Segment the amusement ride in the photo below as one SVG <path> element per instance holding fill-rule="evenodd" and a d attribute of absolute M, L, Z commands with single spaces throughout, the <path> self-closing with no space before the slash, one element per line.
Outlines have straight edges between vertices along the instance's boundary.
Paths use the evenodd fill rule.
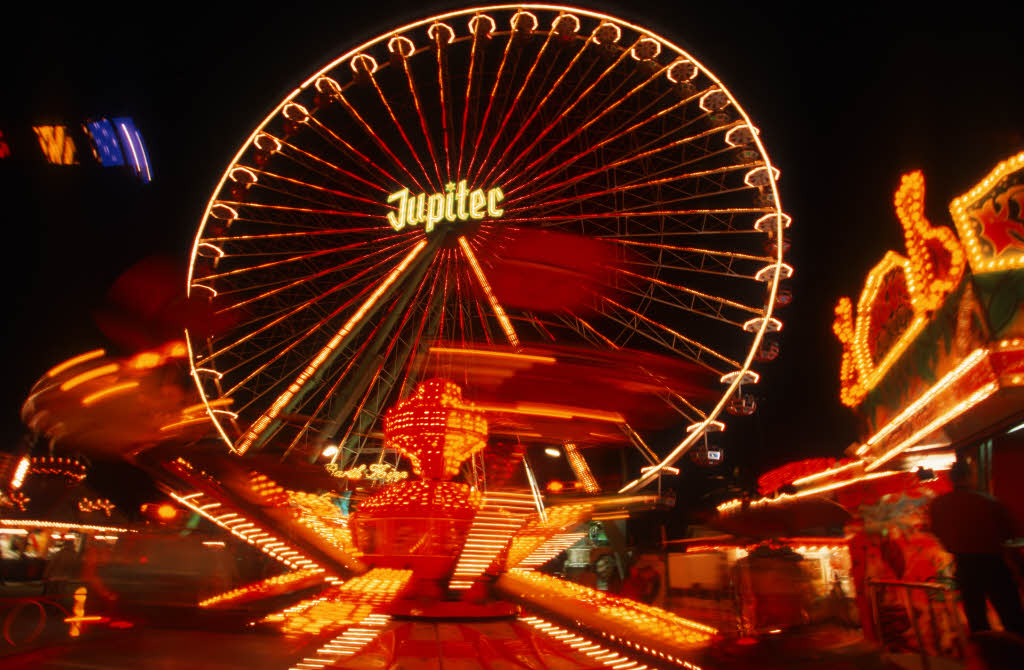
<path fill-rule="evenodd" d="M 309 75 L 256 126 L 226 168 L 204 212 L 190 255 L 188 296 L 204 304 L 210 323 L 185 330 L 184 342 L 119 360 L 94 351 L 55 367 L 39 381 L 22 411 L 26 423 L 54 447 L 113 450 L 147 471 L 174 502 L 280 564 L 281 574 L 202 599 L 204 611 L 250 614 L 250 624 L 308 638 L 309 649 L 293 668 L 362 667 L 363 650 L 392 660 L 416 656 L 417 621 L 485 620 L 462 631 L 473 655 L 550 668 L 552 655 L 569 667 L 688 667 L 717 630 L 645 604 L 535 571 L 581 539 L 589 519 L 621 519 L 666 501 L 648 488 L 690 450 L 707 447 L 708 434 L 725 429 L 728 416 L 753 412 L 754 364 L 776 357 L 777 305 L 788 303 L 785 230 L 791 219 L 781 211 L 774 169 L 753 122 L 720 80 L 689 53 L 649 30 L 598 12 L 553 5 L 496 5 L 447 13 L 411 23 L 369 40 Z M 541 446 L 566 457 L 578 481 L 565 496 L 545 496 L 528 455 Z M 638 450 L 642 467 L 624 477 L 605 477 L 588 466 L 588 451 Z M 170 368 L 186 369 L 197 391 L 164 392 Z M 524 630 L 547 640 L 523 661 Z M 112 416 L 132 427 L 128 437 L 108 431 Z M 651 446 L 653 435 L 673 435 L 669 448 Z M 431 653 L 450 653 L 439 636 Z"/>

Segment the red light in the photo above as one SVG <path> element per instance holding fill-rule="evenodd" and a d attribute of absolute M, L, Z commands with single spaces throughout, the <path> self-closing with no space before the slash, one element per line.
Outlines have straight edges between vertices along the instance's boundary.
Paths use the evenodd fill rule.
<path fill-rule="evenodd" d="M 166 503 L 161 505 L 156 509 L 156 514 L 159 519 L 168 521 L 174 519 L 177 515 L 177 510 L 171 505 Z"/>

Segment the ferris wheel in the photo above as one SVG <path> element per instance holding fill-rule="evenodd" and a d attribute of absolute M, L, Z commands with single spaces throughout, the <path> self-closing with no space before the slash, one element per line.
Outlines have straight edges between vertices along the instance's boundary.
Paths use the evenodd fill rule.
<path fill-rule="evenodd" d="M 193 245 L 188 282 L 189 295 L 208 297 L 228 327 L 208 336 L 186 333 L 194 378 L 221 439 L 237 454 L 270 449 L 291 457 L 313 458 L 328 444 L 339 445 L 351 464 L 364 453 L 378 453 L 382 414 L 428 372 L 470 353 L 515 361 L 554 358 L 566 351 L 614 356 L 610 370 L 631 366 L 665 388 L 658 396 L 689 429 L 675 448 L 651 457 L 651 467 L 623 490 L 645 484 L 721 423 L 719 416 L 758 376 L 751 366 L 766 351 L 764 335 L 782 327 L 773 314 L 790 268 L 783 259 L 786 216 L 780 209 L 775 170 L 749 117 L 722 83 L 687 52 L 652 32 L 605 14 L 549 5 L 500 5 L 446 13 L 398 28 L 356 47 L 307 78 L 259 124 L 234 156 L 211 197 Z M 684 362 L 714 382 L 712 392 L 693 393 L 660 377 L 653 356 Z M 630 439 L 643 445 L 643 437 L 627 426 Z"/>

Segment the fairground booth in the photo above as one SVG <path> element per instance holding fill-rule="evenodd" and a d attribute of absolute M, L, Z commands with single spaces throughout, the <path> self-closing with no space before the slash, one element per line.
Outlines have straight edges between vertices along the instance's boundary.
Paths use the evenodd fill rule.
<path fill-rule="evenodd" d="M 927 526 L 929 501 L 951 487 L 947 471 L 957 458 L 971 462 L 978 488 L 1001 499 L 1019 522 L 1024 520 L 1024 490 L 1016 481 L 1024 463 L 1024 222 L 1024 152 L 1002 161 L 970 191 L 953 200 L 949 208 L 955 228 L 930 222 L 925 211 L 925 177 L 920 171 L 904 175 L 894 197 L 895 212 L 905 234 L 906 249 L 887 252 L 869 273 L 857 302 L 842 297 L 837 306 L 833 330 L 842 344 L 841 401 L 859 415 L 860 437 L 841 458 L 811 459 L 790 464 L 763 476 L 760 500 L 732 500 L 719 506 L 721 518 L 741 518 L 765 509 L 787 509 L 799 516 L 801 507 L 812 501 L 837 503 L 852 515 L 841 539 L 849 553 L 849 580 L 844 579 L 842 559 L 832 561 L 835 582 L 855 589 L 857 615 L 868 636 L 889 646 L 935 655 L 961 655 L 964 639 L 951 555 L 945 553 Z"/>

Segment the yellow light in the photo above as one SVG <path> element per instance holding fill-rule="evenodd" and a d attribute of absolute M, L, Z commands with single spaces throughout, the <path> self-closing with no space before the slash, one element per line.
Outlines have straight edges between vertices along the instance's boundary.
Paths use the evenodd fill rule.
<path fill-rule="evenodd" d="M 458 242 L 471 266 L 505 334 L 513 348 L 518 349 L 519 345 L 518 338 L 502 307 L 495 296 L 476 258 L 464 236 L 459 236 Z"/>
<path fill-rule="evenodd" d="M 114 385 L 88 395 L 83 398 L 81 402 L 82 406 L 89 406 L 106 397 L 113 395 L 135 388 L 139 386 L 139 382 L 135 381 L 129 381 Z"/>
<path fill-rule="evenodd" d="M 70 368 L 93 359 L 105 356 L 106 352 L 102 349 L 90 351 L 74 357 L 60 364 L 49 370 L 46 374 L 47 377 L 53 377 Z"/>
<path fill-rule="evenodd" d="M 61 384 L 60 391 L 67 391 L 91 380 L 110 374 L 116 373 L 119 369 L 119 365 L 115 363 L 105 365 L 95 368 L 75 376 Z"/>
<path fill-rule="evenodd" d="M 30 460 L 27 456 L 21 458 L 16 468 L 10 484 L 12 489 L 17 489 L 22 486 L 30 464 Z"/>
<path fill-rule="evenodd" d="M 954 233 L 946 227 L 933 227 L 924 216 L 924 177 L 919 171 L 904 175 L 894 197 L 894 205 L 903 230 L 909 258 L 891 251 L 870 271 L 857 304 L 855 318 L 852 304 L 848 298 L 842 298 L 836 306 L 833 330 L 843 347 L 840 374 L 840 397 L 843 404 L 854 407 L 860 404 L 868 392 L 875 387 L 928 323 L 931 314 L 960 282 L 965 268 L 965 253 Z M 904 282 L 910 301 L 907 307 L 914 313 L 911 322 L 879 360 L 875 360 L 870 349 L 871 315 L 879 291 L 891 273 L 898 273 Z M 948 267 L 941 275 L 931 259 L 935 248 L 927 245 L 934 242 L 949 255 Z"/>
<path fill-rule="evenodd" d="M 76 150 L 74 142 L 71 136 L 67 134 L 67 128 L 61 124 L 53 126 L 34 126 L 33 130 L 37 137 L 41 149 L 47 161 L 55 165 L 72 165 L 78 162 L 75 156 Z"/>
<path fill-rule="evenodd" d="M 976 216 L 979 213 L 989 216 L 997 216 L 993 204 L 1001 205 L 1003 215 L 1007 215 L 1011 200 L 1015 200 L 1020 208 L 1024 201 L 1024 189 L 1018 184 L 1002 191 L 996 188 L 1006 177 L 1024 167 L 1024 151 L 999 163 L 985 178 L 966 193 L 955 199 L 950 205 L 950 210 L 961 239 L 964 241 L 973 271 L 977 274 L 1018 268 L 1024 266 L 1024 250 L 1013 244 L 993 255 L 987 248 L 983 249 L 978 237 L 977 228 L 983 228 L 983 222 L 979 222 Z M 980 213 L 978 206 L 986 198 Z"/>

